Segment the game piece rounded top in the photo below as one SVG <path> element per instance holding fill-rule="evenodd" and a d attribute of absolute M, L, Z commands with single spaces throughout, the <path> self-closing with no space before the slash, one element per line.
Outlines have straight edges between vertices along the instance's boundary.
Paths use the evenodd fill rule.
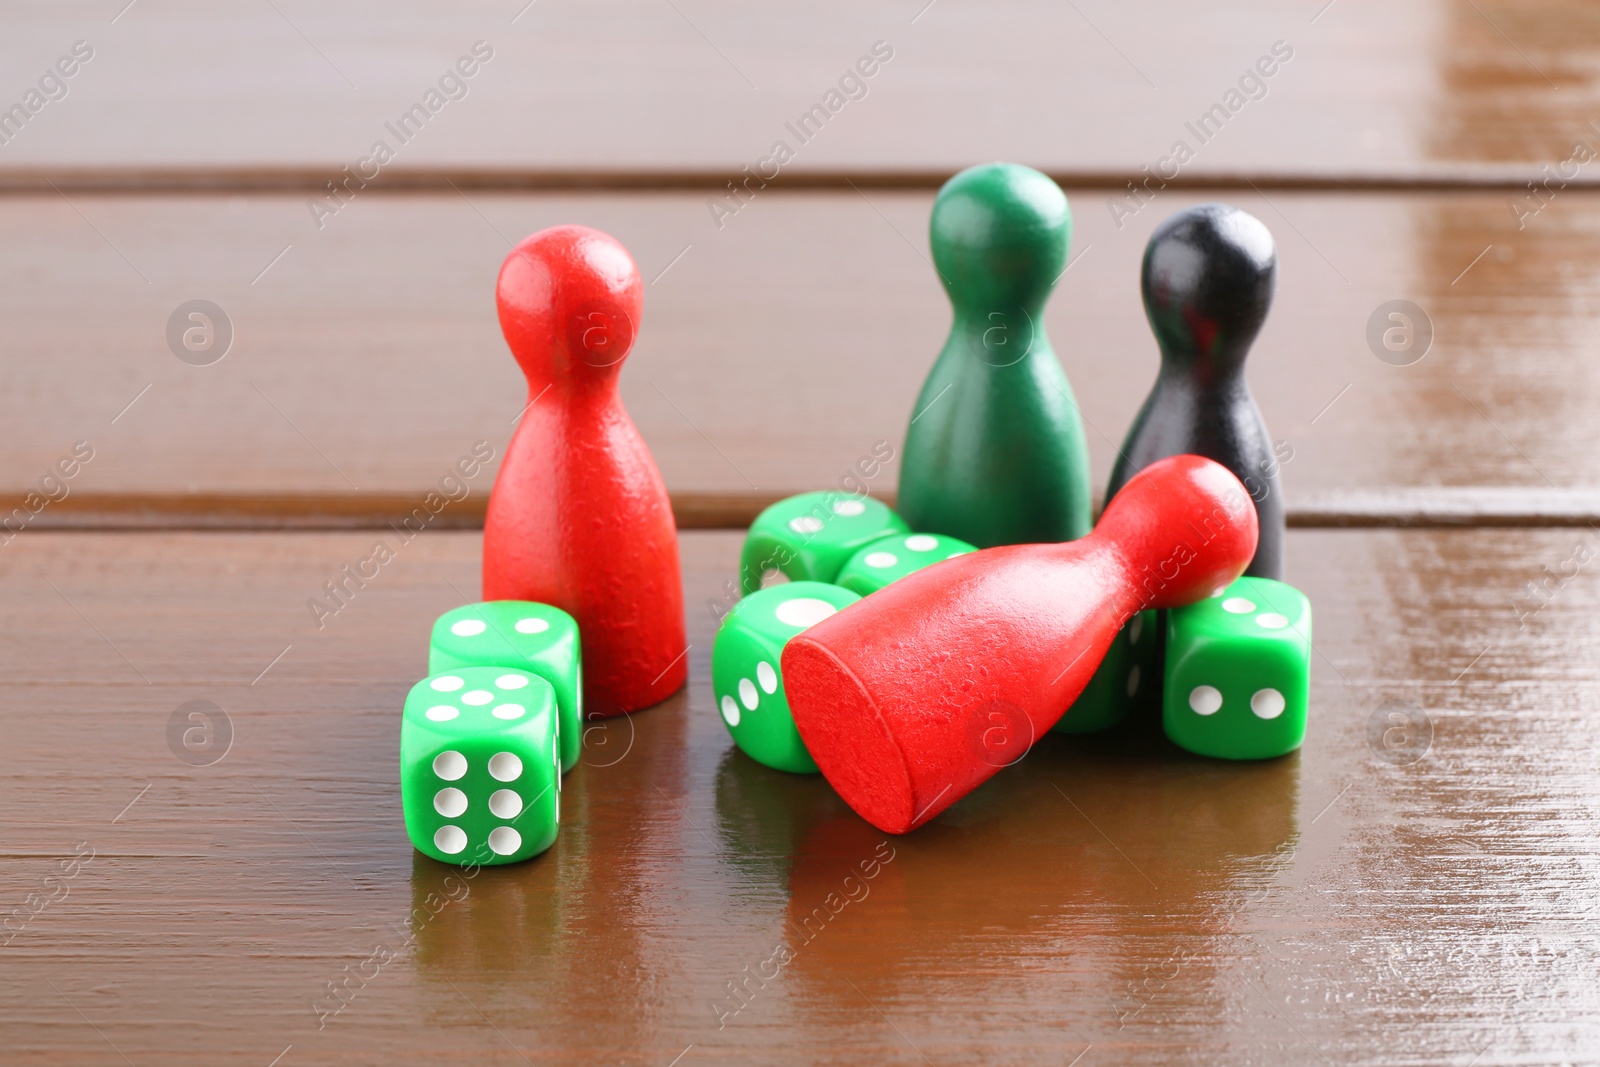
<path fill-rule="evenodd" d="M 599 230 L 577 225 L 563 225 L 542 230 L 519 242 L 503 263 L 497 283 L 497 305 L 503 334 L 525 373 L 572 384 L 611 381 L 635 340 L 642 313 L 643 287 L 636 264 L 620 242 Z"/>
<path fill-rule="evenodd" d="M 934 263 L 954 305 L 982 309 L 1041 305 L 1066 265 L 1072 225 L 1066 196 L 1053 180 L 1037 170 L 1016 164 L 990 163 L 965 169 L 946 182 L 937 196 L 930 222 L 930 240 Z"/>
<path fill-rule="evenodd" d="M 1176 358 L 1187 363 L 1209 362 L 1223 369 L 1240 365 L 1268 314 L 1274 290 L 1277 266 L 1275 244 L 1266 226 L 1250 214 L 1226 204 L 1207 203 L 1184 210 L 1167 219 L 1151 236 L 1143 259 L 1141 285 L 1148 320 L 1166 359 Z"/>
<path fill-rule="evenodd" d="M 1183 454 L 1160 459 L 1133 476 L 1109 503 L 1094 530 L 1094 535 L 1135 556 L 1148 555 L 1153 547 L 1170 543 L 1175 532 L 1185 539 L 1182 548 L 1144 571 L 1160 580 L 1146 589 L 1155 595 L 1139 608 L 1173 608 L 1209 597 L 1237 579 L 1256 552 L 1260 527 L 1254 503 L 1238 478 L 1220 464 L 1197 455 Z"/>

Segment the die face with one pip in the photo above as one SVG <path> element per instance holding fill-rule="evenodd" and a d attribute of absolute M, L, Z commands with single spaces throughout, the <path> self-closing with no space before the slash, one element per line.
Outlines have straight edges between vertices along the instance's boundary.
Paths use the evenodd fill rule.
<path fill-rule="evenodd" d="M 475 666 L 438 673 L 414 685 L 404 705 L 401 732 L 401 792 L 407 832 L 415 848 L 434 859 L 449 863 L 491 865 L 517 862 L 539 854 L 553 844 L 558 830 L 560 781 L 558 743 L 559 721 L 554 691 L 545 679 L 526 671 L 497 666 Z"/>
<path fill-rule="evenodd" d="M 576 763 L 581 749 L 583 702 L 581 647 L 578 626 L 570 614 L 556 607 L 529 601 L 504 600 L 465 605 L 444 613 L 435 621 L 430 642 L 429 674 L 475 666 L 509 667 L 531 672 L 547 681 L 554 691 L 560 725 L 562 769 L 568 772 Z"/>
<path fill-rule="evenodd" d="M 1212 598 L 1169 612 L 1163 709 L 1163 728 L 1171 741 L 1196 754 L 1236 760 L 1273 758 L 1300 747 L 1306 730 L 1311 644 L 1311 607 L 1306 597 L 1293 587 L 1268 578 L 1241 578 Z"/>
<path fill-rule="evenodd" d="M 975 547 L 964 541 L 944 535 L 912 533 L 896 534 L 873 541 L 855 552 L 834 579 L 835 583 L 860 595 L 865 596 L 901 578 L 936 562 L 974 551 Z"/>
<path fill-rule="evenodd" d="M 1161 645 L 1164 635 L 1160 627 L 1159 611 L 1147 610 L 1136 614 L 1120 632 L 1087 686 L 1052 730 L 1064 733 L 1091 733 L 1108 729 L 1118 724 L 1131 712 L 1143 707 L 1156 708 L 1160 705 L 1163 681 Z"/>
<path fill-rule="evenodd" d="M 712 659 L 713 688 L 719 712 L 739 748 L 756 761 L 773 768 L 794 773 L 816 773 L 818 769 L 794 726 L 780 672 L 781 652 L 791 638 L 861 597 L 836 585 L 801 580 L 759 590 L 741 599 L 724 619 L 715 640 Z"/>
<path fill-rule="evenodd" d="M 776 503 L 762 511 L 750 528 L 741 555 L 741 591 L 749 594 L 761 588 L 764 573 L 775 570 L 793 581 L 834 582 L 844 565 L 857 550 L 871 542 L 892 534 L 910 532 L 903 520 L 887 506 L 871 498 L 828 491 L 799 494 Z"/>

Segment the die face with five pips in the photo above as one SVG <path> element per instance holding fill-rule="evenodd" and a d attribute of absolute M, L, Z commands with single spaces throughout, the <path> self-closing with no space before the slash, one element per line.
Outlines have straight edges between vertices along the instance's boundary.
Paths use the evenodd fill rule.
<path fill-rule="evenodd" d="M 865 596 L 922 568 L 955 556 L 975 551 L 975 547 L 965 541 L 944 535 L 915 533 L 909 534 L 896 534 L 873 541 L 856 551 L 845 564 L 835 579 L 835 583 L 860 595 Z"/>
<path fill-rule="evenodd" d="M 461 864 L 497 865 L 522 861 L 543 852 L 555 841 L 559 820 L 559 721 L 554 691 L 548 682 L 531 672 L 498 666 L 473 666 L 438 673 L 416 684 L 408 695 L 402 715 L 400 762 L 402 804 L 409 838 L 418 850 L 439 861 Z"/>
<path fill-rule="evenodd" d="M 1176 744 L 1200 755 L 1241 760 L 1279 757 L 1300 747 L 1306 731 L 1311 643 L 1311 607 L 1305 595 L 1285 583 L 1263 578 L 1240 578 L 1215 596 L 1168 613 L 1163 719 L 1166 735 Z"/>
<path fill-rule="evenodd" d="M 578 760 L 582 736 L 582 667 L 579 629 L 573 617 L 559 608 L 537 602 L 505 600 L 464 605 L 443 614 L 434 623 L 430 644 L 429 671 L 433 674 L 465 667 L 494 666 L 521 669 L 543 678 L 553 689 L 559 718 L 562 769 L 569 772 Z"/>
<path fill-rule="evenodd" d="M 740 750 L 764 765 L 793 773 L 815 773 L 819 770 L 802 741 L 792 719 L 780 672 L 781 651 L 791 638 L 861 598 L 840 586 L 810 581 L 796 581 L 759 590 L 741 599 L 724 619 L 714 643 L 712 660 L 713 690 L 719 712 Z"/>
<path fill-rule="evenodd" d="M 793 581 L 835 582 L 842 568 L 859 549 L 887 535 L 911 533 L 902 518 L 877 500 L 835 492 L 812 492 L 789 497 L 765 509 L 751 526 L 741 554 L 741 591 L 749 594 L 761 588 L 764 573 L 775 570 Z"/>

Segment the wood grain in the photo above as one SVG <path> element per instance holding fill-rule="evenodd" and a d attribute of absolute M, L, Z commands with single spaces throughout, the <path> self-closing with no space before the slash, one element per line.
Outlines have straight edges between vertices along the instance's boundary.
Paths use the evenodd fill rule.
<path fill-rule="evenodd" d="M 1596 748 L 1600 743 L 1600 596 L 1591 573 L 1599 518 L 1600 179 L 1591 163 L 1531 194 L 1581 144 L 1600 145 L 1600 15 L 1577 0 L 1426 0 L 1412 5 L 887 3 L 743 7 L 718 0 L 576 5 L 71 0 L 10 9 L 0 38 L 1 112 L 78 39 L 96 54 L 16 135 L 0 132 L 0 598 L 0 1059 L 7 1064 L 623 1064 L 1600 1063 Z M 581 220 L 622 238 L 649 281 L 643 332 L 622 384 L 687 528 L 736 527 L 786 493 L 838 484 L 880 439 L 897 445 L 949 317 L 925 249 L 932 192 L 955 169 L 995 157 L 1037 165 L 1068 185 L 1078 232 L 1047 322 L 1083 408 L 1098 483 L 1157 368 L 1135 281 L 1145 237 L 1166 214 L 1203 199 L 1229 199 L 1264 219 L 1281 247 L 1278 303 L 1252 359 L 1251 382 L 1286 462 L 1289 575 L 1317 610 L 1312 726 L 1303 752 L 1262 766 L 1193 760 L 1145 728 L 1096 739 L 1055 737 L 917 834 L 884 843 L 817 779 L 767 772 L 733 750 L 709 694 L 709 648 L 738 560 L 735 532 L 683 534 L 692 682 L 664 706 L 591 730 L 565 793 L 562 839 L 538 861 L 465 879 L 409 849 L 394 781 L 399 704 L 424 667 L 427 623 L 478 592 L 480 525 L 494 464 L 458 486 L 442 480 L 479 439 L 501 450 L 528 395 L 494 324 L 492 279 L 510 242 L 544 225 Z M 366 187 L 318 227 L 308 202 L 480 38 L 496 55 Z M 755 197 L 718 225 L 708 203 L 880 38 L 896 55 Z M 1147 205 L 1117 199 L 1279 39 L 1295 53 Z M 228 356 L 202 368 L 175 359 L 164 333 L 174 308 L 196 297 L 220 303 L 236 331 Z M 1415 364 L 1383 363 L 1367 339 L 1375 311 L 1394 299 L 1422 307 L 1434 340 Z M 184 762 L 169 735 L 180 704 L 210 700 L 232 741 L 218 763 Z M 397 557 L 319 630 L 306 601 L 381 538 Z M 82 440 L 94 453 L 68 480 L 45 478 Z M 356 975 L 335 1016 L 329 984 Z M 868 488 L 893 500 L 892 463 Z M 462 497 L 427 513 L 430 491 Z"/>
<path fill-rule="evenodd" d="M 1300 755 L 1257 766 L 1195 760 L 1138 731 L 1103 739 L 1046 738 L 1026 759 L 916 834 L 887 843 L 843 808 L 821 780 L 765 771 L 734 752 L 707 691 L 712 609 L 737 564 L 736 534 L 683 537 L 693 679 L 685 695 L 593 734 L 565 793 L 562 838 L 544 858 L 447 885 L 450 870 L 414 856 L 400 825 L 395 766 L 399 701 L 424 668 L 428 621 L 476 592 L 478 537 L 425 532 L 319 632 L 303 602 L 343 564 L 370 550 L 371 534 L 28 534 L 7 548 L 1 586 L 9 606 L 0 690 L 0 905 L 19 908 L 81 843 L 96 857 L 1 948 L 7 1063 L 337 1063 L 792 1063 L 1065 1063 L 1085 1048 L 1101 1062 L 1507 1063 L 1593 1061 L 1600 1008 L 1591 918 L 1599 894 L 1595 778 L 1600 593 L 1585 568 L 1519 621 L 1512 598 L 1593 533 L 1465 530 L 1291 532 L 1288 573 L 1317 610 L 1311 733 Z M 213 700 L 232 721 L 232 749 L 210 767 L 182 763 L 167 746 L 168 719 L 187 700 Z M 1368 737 L 1393 700 L 1427 709 L 1432 745 L 1416 763 L 1389 763 Z M 349 966 L 370 977 L 320 1031 L 312 1005 Z M 467 891 L 429 917 L 428 894 Z M 379 945 L 397 953 L 375 973 L 364 963 Z M 741 1006 L 727 987 L 759 972 Z M 772 977 L 778 945 L 794 954 Z"/>
<path fill-rule="evenodd" d="M 737 173 L 785 138 L 797 152 L 790 173 L 947 172 L 976 161 L 1010 157 L 1054 172 L 1128 175 L 1155 164 L 1182 138 L 1196 153 L 1184 169 L 1196 175 L 1435 178 L 1474 163 L 1516 163 L 1526 175 L 1568 156 L 1575 138 L 1595 139 L 1600 18 L 1581 0 L 1437 0 L 1405 5 L 1242 2 L 1216 12 L 1181 4 L 888 2 L 764 5 L 759 17 L 728 0 L 591 6 L 479 0 L 442 7 L 420 3 L 212 5 L 193 0 L 137 4 L 79 0 L 13 11 L 0 50 L 7 103 L 19 99 L 75 40 L 89 42 L 95 57 L 0 150 L 0 168 L 93 169 L 124 181 L 169 166 L 204 171 L 302 166 L 334 171 L 355 161 L 479 39 L 495 56 L 404 145 L 392 167 L 500 169 L 523 175 Z M 895 55 L 805 144 L 784 129 L 813 106 L 881 39 Z M 1246 96 L 1226 97 L 1278 41 L 1293 55 Z M 1219 104 L 1234 110 L 1204 143 L 1185 127 Z"/>
<path fill-rule="evenodd" d="M 917 391 L 948 326 L 948 305 L 924 256 L 928 193 L 768 193 L 716 228 L 701 198 L 686 194 L 372 196 L 355 200 L 317 231 L 299 198 L 262 196 L 12 198 L 0 200 L 0 347 L 9 371 L 0 403 L 0 498 L 9 510 L 80 439 L 97 450 L 62 502 L 43 509 L 40 524 L 144 511 L 198 523 L 245 512 L 266 521 L 310 521 L 320 513 L 384 516 L 412 511 L 478 439 L 503 450 L 527 393 L 493 318 L 492 281 L 510 241 L 547 224 L 581 220 L 617 234 L 633 251 L 649 284 L 641 339 L 623 374 L 624 397 L 679 501 L 714 499 L 722 523 L 787 493 L 838 484 L 880 440 L 899 446 Z M 1274 310 L 1251 358 L 1250 379 L 1273 436 L 1293 451 L 1281 474 L 1292 514 L 1335 513 L 1353 494 L 1403 515 L 1460 510 L 1461 493 L 1486 487 L 1504 495 L 1484 511 L 1592 516 L 1600 453 L 1600 374 L 1588 354 L 1600 340 L 1600 196 L 1568 190 L 1518 227 L 1503 195 L 1271 193 L 1229 197 L 1267 222 L 1280 243 L 1280 284 Z M 1077 255 L 1049 308 L 1048 325 L 1083 409 L 1097 483 L 1154 377 L 1157 361 L 1136 291 L 1138 263 L 1148 231 L 1197 196 L 1163 195 L 1117 230 L 1097 195 L 1074 193 Z M 213 366 L 188 366 L 168 351 L 166 321 L 180 303 L 200 296 L 222 305 L 234 324 L 233 350 Z M 1433 344 L 1419 363 L 1395 367 L 1375 357 L 1367 333 L 1380 305 L 1410 299 L 1432 320 Z M 461 524 L 482 507 L 492 468 L 439 521 Z M 893 492 L 894 464 L 872 481 L 873 492 Z"/>

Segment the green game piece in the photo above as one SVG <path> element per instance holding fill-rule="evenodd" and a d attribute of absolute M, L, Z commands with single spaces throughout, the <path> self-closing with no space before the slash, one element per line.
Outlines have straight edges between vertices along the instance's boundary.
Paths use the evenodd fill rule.
<path fill-rule="evenodd" d="M 973 545 L 941 534 L 897 534 L 874 541 L 856 551 L 834 580 L 836 584 L 864 596 L 929 565 L 975 550 Z"/>
<path fill-rule="evenodd" d="M 780 501 L 763 510 L 751 526 L 741 554 L 741 591 L 747 595 L 761 588 L 763 574 L 774 569 L 794 581 L 833 582 L 847 561 L 860 547 L 889 534 L 911 532 L 902 519 L 880 501 L 829 491 L 799 494 Z"/>
<path fill-rule="evenodd" d="M 1072 224 L 1065 195 L 1049 177 L 1030 168 L 997 162 L 964 170 L 946 182 L 935 202 L 929 230 L 934 262 L 954 309 L 950 334 L 916 401 L 903 450 L 898 507 L 912 528 L 955 536 L 981 547 L 1015 543 L 1059 542 L 1081 537 L 1091 529 L 1090 477 L 1087 446 L 1074 395 L 1044 330 L 1044 304 L 1067 263 Z"/>
<path fill-rule="evenodd" d="M 1118 724 L 1129 714 L 1142 708 L 1159 709 L 1162 689 L 1162 669 L 1160 612 L 1147 610 L 1135 615 L 1119 633 L 1087 686 L 1053 729 L 1058 732 L 1082 734 L 1102 731 Z"/>
<path fill-rule="evenodd" d="M 818 768 L 805 747 L 794 724 L 782 684 L 780 665 L 782 650 L 792 637 L 862 598 L 836 585 L 812 581 L 796 581 L 763 589 L 743 598 L 728 612 L 715 639 L 712 656 L 713 691 L 724 722 L 738 747 L 763 765 L 794 773 L 816 773 Z"/>
<path fill-rule="evenodd" d="M 429 668 L 430 674 L 471 666 L 511 666 L 538 675 L 553 687 L 558 708 L 563 772 L 572 770 L 581 751 L 583 713 L 581 647 L 578 627 L 571 615 L 558 608 L 541 603 L 506 600 L 466 605 L 442 614 L 434 624 L 430 641 Z"/>
<path fill-rule="evenodd" d="M 416 849 L 439 861 L 462 864 L 499 865 L 527 859 L 546 850 L 556 839 L 559 820 L 559 719 L 553 687 L 532 672 L 501 666 L 471 666 L 436 674 L 414 685 L 406 700 L 402 717 L 400 750 L 401 794 L 407 832 Z"/>
<path fill-rule="evenodd" d="M 1295 588 L 1271 579 L 1243 577 L 1212 598 L 1169 612 L 1163 709 L 1164 731 L 1173 742 L 1197 754 L 1230 759 L 1264 759 L 1283 755 L 1301 746 L 1305 734 L 1308 699 L 1312 616 L 1308 599 Z"/>

